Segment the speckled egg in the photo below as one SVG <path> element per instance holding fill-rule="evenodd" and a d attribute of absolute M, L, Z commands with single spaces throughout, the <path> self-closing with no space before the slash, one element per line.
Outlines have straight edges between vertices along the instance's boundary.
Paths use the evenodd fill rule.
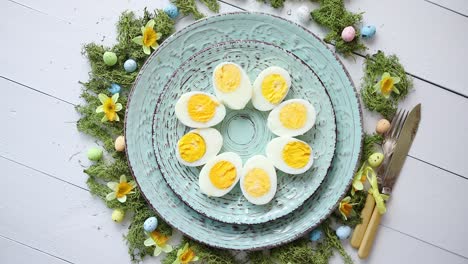
<path fill-rule="evenodd" d="M 299 21 L 303 23 L 307 23 L 311 18 L 310 14 L 311 12 L 310 8 L 308 6 L 302 5 L 304 6 L 300 6 L 297 10 L 297 16 Z"/>
<path fill-rule="evenodd" d="M 384 155 L 381 153 L 380 153 L 376 152 L 378 153 L 374 153 L 368 158 L 368 162 L 371 167 L 375 168 L 379 166 L 380 166 L 384 159 Z"/>
<path fill-rule="evenodd" d="M 117 56 L 114 52 L 110 52 L 108 51 L 103 54 L 103 60 L 106 65 L 111 66 L 115 65 L 117 62 Z"/>
<path fill-rule="evenodd" d="M 342 39 L 346 42 L 350 42 L 354 39 L 356 34 L 355 29 L 351 26 L 349 26 L 344 28 L 341 35 Z"/>
<path fill-rule="evenodd" d="M 348 226 L 339 226 L 336 230 L 336 235 L 337 235 L 339 239 L 343 240 L 348 239 L 351 233 L 351 228 Z"/>
<path fill-rule="evenodd" d="M 115 150 L 119 152 L 124 151 L 125 149 L 125 137 L 123 136 L 118 136 L 115 141 Z"/>
<path fill-rule="evenodd" d="M 366 25 L 368 26 L 363 26 L 361 29 L 361 36 L 364 38 L 371 38 L 375 35 L 376 31 L 376 27 L 372 25 Z"/>
<path fill-rule="evenodd" d="M 107 90 L 112 94 L 120 93 L 121 89 L 121 86 L 117 84 L 113 83 L 112 82 L 111 87 L 110 86 Z"/>
<path fill-rule="evenodd" d="M 121 209 L 115 209 L 112 213 L 112 217 L 111 215 L 112 220 L 118 223 L 122 222 L 125 216 L 125 211 Z"/>
<path fill-rule="evenodd" d="M 390 128 L 391 124 L 390 123 L 387 119 L 382 119 L 378 121 L 376 127 L 376 132 L 379 134 L 383 134 L 387 132 Z"/>
<path fill-rule="evenodd" d="M 147 232 L 152 232 L 156 229 L 158 225 L 158 221 L 156 217 L 148 217 L 150 218 L 146 219 L 143 225 L 144 230 Z"/>
<path fill-rule="evenodd" d="M 103 154 L 103 150 L 97 147 L 93 147 L 89 149 L 87 153 L 88 159 L 92 161 L 98 161 L 102 158 Z"/>
<path fill-rule="evenodd" d="M 171 19 L 175 19 L 179 14 L 179 10 L 178 10 L 177 6 L 176 6 L 172 4 L 168 4 L 163 10 Z"/>
<path fill-rule="evenodd" d="M 309 233 L 309 237 L 310 241 L 314 242 L 320 240 L 320 239 L 322 236 L 323 232 L 321 230 L 317 229 L 313 230 L 313 231 Z"/>
<path fill-rule="evenodd" d="M 132 59 L 129 59 L 124 62 L 124 67 L 125 71 L 129 73 L 133 72 L 137 69 L 137 65 L 136 61 Z"/>

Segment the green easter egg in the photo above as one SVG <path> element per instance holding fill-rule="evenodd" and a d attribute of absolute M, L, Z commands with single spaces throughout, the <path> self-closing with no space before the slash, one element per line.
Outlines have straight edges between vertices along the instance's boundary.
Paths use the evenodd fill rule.
<path fill-rule="evenodd" d="M 111 215 L 112 220 L 118 223 L 122 222 L 125 216 L 125 211 L 121 209 L 115 209 L 112 213 L 112 217 Z"/>
<path fill-rule="evenodd" d="M 380 166 L 384 159 L 384 155 L 381 153 L 374 153 L 368 158 L 368 162 L 371 167 L 375 168 L 379 166 Z"/>
<path fill-rule="evenodd" d="M 103 60 L 106 65 L 111 66 L 115 65 L 117 62 L 117 56 L 114 52 L 110 52 L 108 51 L 103 54 Z"/>
<path fill-rule="evenodd" d="M 99 161 L 102 157 L 103 153 L 102 149 L 95 147 L 91 148 L 90 148 L 87 153 L 88 159 L 92 161 Z"/>

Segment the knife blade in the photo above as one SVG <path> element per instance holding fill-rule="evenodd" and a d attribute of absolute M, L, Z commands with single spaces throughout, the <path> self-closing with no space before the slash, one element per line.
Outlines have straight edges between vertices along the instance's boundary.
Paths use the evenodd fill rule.
<path fill-rule="evenodd" d="M 421 119 L 421 104 L 419 104 L 413 108 L 409 114 L 404 124 L 397 140 L 395 149 L 389 163 L 382 181 L 382 193 L 390 195 L 393 187 L 399 175 L 415 136 Z M 382 216 L 376 207 L 375 207 L 358 251 L 358 256 L 362 259 L 367 258 L 370 252 Z"/>
<path fill-rule="evenodd" d="M 421 104 L 418 104 L 412 109 L 407 118 L 402 128 L 402 130 L 397 140 L 395 148 L 391 159 L 386 169 L 382 182 L 382 193 L 387 194 L 391 194 L 394 185 L 399 175 L 405 161 L 408 153 L 418 129 L 421 118 Z"/>

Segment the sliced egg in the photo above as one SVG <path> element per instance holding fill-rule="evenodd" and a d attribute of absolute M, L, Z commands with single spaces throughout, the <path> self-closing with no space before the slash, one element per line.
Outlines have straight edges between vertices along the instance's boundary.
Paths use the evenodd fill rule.
<path fill-rule="evenodd" d="M 180 163 L 184 164 L 184 165 L 193 167 L 196 166 L 200 166 L 206 163 L 211 159 L 217 155 L 221 149 L 223 144 L 223 138 L 221 134 L 216 129 L 212 128 L 205 128 L 201 129 L 196 129 L 192 130 L 180 138 L 177 143 L 176 150 L 176 156 Z"/>
<path fill-rule="evenodd" d="M 308 101 L 301 99 L 292 99 L 283 102 L 272 110 L 268 116 L 267 125 L 272 132 L 278 136 L 288 136 L 292 137 L 304 134 L 312 128 L 315 123 L 316 117 L 316 113 L 315 109 Z"/>
<path fill-rule="evenodd" d="M 201 192 L 209 196 L 218 197 L 223 196 L 232 190 L 239 180 L 242 169 L 242 161 L 239 155 L 233 152 L 225 152 L 209 160 L 199 173 L 199 185 Z"/>
<path fill-rule="evenodd" d="M 216 96 L 224 104 L 229 108 L 236 110 L 239 110 L 244 108 L 250 100 L 252 96 L 252 86 L 249 78 L 244 70 L 237 64 L 230 62 L 223 62 L 216 66 L 213 72 L 213 85 Z"/>
<path fill-rule="evenodd" d="M 289 91 L 291 84 L 291 78 L 289 74 L 285 69 L 276 66 L 272 66 L 262 71 L 258 76 L 254 82 L 253 87 L 252 103 L 254 107 L 258 110 L 263 111 L 268 111 L 272 109 L 279 104 L 287 95 Z"/>
<path fill-rule="evenodd" d="M 198 128 L 205 128 L 213 126 L 221 122 L 225 116 L 226 112 L 225 106 L 213 95 L 202 92 L 196 91 L 194 92 L 189 92 L 182 95 L 176 103 L 175 108 L 175 113 L 180 122 L 189 127 Z"/>
<path fill-rule="evenodd" d="M 266 153 L 267 157 L 271 160 L 276 168 L 288 174 L 300 174 L 305 172 L 310 169 L 313 163 L 313 155 L 311 146 L 305 142 L 301 140 L 289 137 L 278 137 L 273 139 L 267 144 L 266 149 Z"/>
<path fill-rule="evenodd" d="M 277 188 L 277 177 L 275 169 L 272 162 L 264 156 L 260 155 L 256 155 L 247 160 L 243 168 L 242 175 L 240 181 L 240 186 L 243 194 L 248 201 L 254 204 L 259 205 L 267 204 L 275 196 Z"/>

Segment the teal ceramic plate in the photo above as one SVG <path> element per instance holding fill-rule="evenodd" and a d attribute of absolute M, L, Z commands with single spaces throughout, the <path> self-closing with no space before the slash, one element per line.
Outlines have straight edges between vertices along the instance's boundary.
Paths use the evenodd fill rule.
<path fill-rule="evenodd" d="M 362 121 L 359 103 L 355 89 L 349 76 L 343 66 L 330 49 L 320 40 L 304 28 L 292 22 L 271 15 L 255 13 L 232 13 L 212 17 L 198 21 L 176 33 L 165 41 L 151 56 L 142 68 L 133 88 L 128 102 L 125 123 L 126 149 L 130 167 L 144 196 L 162 218 L 187 236 L 211 246 L 239 250 L 255 250 L 277 246 L 296 239 L 315 227 L 330 215 L 344 196 L 352 180 L 360 155 L 362 136 Z M 297 55 L 314 70 L 326 88 L 334 107 L 337 132 L 337 137 L 335 153 L 330 170 L 317 191 L 301 206 L 287 216 L 263 224 L 249 225 L 228 224 L 210 219 L 187 206 L 172 190 L 165 181 L 157 164 L 153 148 L 152 135 L 153 115 L 161 90 L 179 67 L 194 54 L 214 44 L 233 40 L 256 40 L 274 44 Z M 157 138 L 163 141 L 167 139 Z"/>
<path fill-rule="evenodd" d="M 228 223 L 245 224 L 256 224 L 274 220 L 287 214 L 296 209 L 315 192 L 326 175 L 334 153 L 336 138 L 336 130 L 334 114 L 330 99 L 320 80 L 307 65 L 291 53 L 271 44 L 257 41 L 246 40 L 220 43 L 210 47 L 192 56 L 180 66 L 160 94 L 155 109 L 153 124 L 153 147 L 160 172 L 177 195 L 188 205 L 195 210 L 213 219 Z M 265 205 L 253 205 L 245 199 L 238 185 L 229 193 L 222 197 L 209 197 L 201 192 L 198 183 L 198 176 L 201 168 L 184 166 L 175 159 L 178 139 L 191 129 L 178 122 L 175 113 L 175 98 L 179 98 L 184 93 L 196 90 L 214 94 L 212 86 L 212 71 L 218 64 L 227 61 L 232 61 L 242 65 L 253 82 L 260 71 L 271 66 L 281 66 L 291 74 L 291 88 L 286 99 L 300 98 L 305 99 L 313 104 L 317 112 L 316 124 L 311 130 L 299 138 L 312 145 L 314 160 L 312 168 L 305 173 L 297 175 L 290 175 L 277 171 L 278 182 L 276 194 L 272 201 Z M 261 112 L 249 105 L 245 109 L 238 111 L 228 110 L 225 119 L 216 127 L 223 137 L 223 152 L 231 151 L 239 154 L 244 162 L 250 157 L 260 154 L 265 155 L 265 148 L 268 142 L 276 136 L 268 130 L 266 123 L 269 112 Z"/>

